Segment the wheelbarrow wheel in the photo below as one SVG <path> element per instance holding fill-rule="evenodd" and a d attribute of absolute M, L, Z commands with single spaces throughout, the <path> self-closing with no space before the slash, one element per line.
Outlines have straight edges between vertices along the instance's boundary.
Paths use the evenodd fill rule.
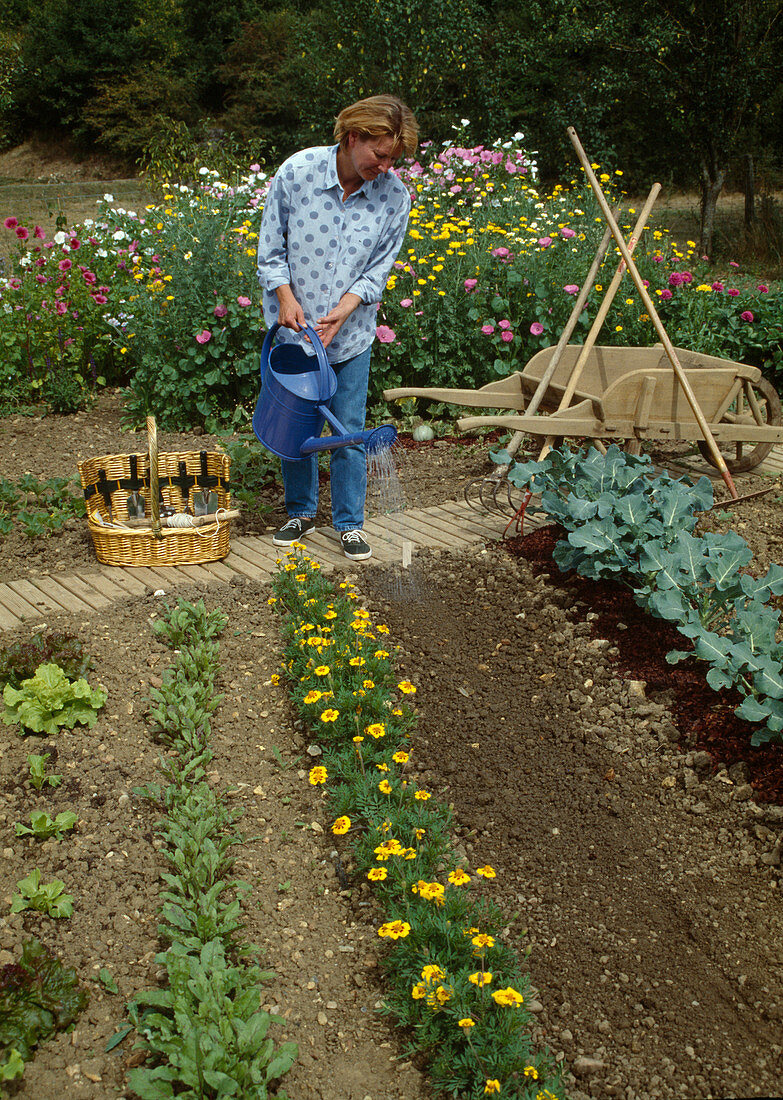
<path fill-rule="evenodd" d="M 780 425 L 783 419 L 780 397 L 768 379 L 762 378 L 755 382 L 745 380 L 735 400 L 722 419 L 722 423 L 757 425 Z M 763 442 L 755 444 L 732 441 L 717 444 L 731 474 L 747 472 L 758 466 L 776 445 L 771 442 Z M 706 442 L 700 439 L 698 446 L 701 454 L 712 466 L 716 464 Z"/>

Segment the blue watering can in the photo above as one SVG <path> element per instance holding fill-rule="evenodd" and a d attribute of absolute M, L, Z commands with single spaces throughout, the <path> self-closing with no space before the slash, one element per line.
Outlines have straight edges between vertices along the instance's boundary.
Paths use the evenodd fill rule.
<path fill-rule="evenodd" d="M 331 412 L 328 405 L 337 388 L 337 378 L 327 359 L 324 347 L 316 332 L 306 324 L 304 328 L 316 352 L 315 356 L 308 355 L 300 344 L 282 343 L 272 346 L 279 324 L 275 323 L 266 334 L 261 353 L 261 389 L 252 420 L 253 431 L 263 446 L 281 459 L 298 460 L 316 451 L 332 450 L 351 445 L 364 444 L 369 452 L 387 449 L 396 441 L 397 433 L 393 426 L 387 425 L 350 434 Z M 339 434 L 320 437 L 326 421 Z"/>

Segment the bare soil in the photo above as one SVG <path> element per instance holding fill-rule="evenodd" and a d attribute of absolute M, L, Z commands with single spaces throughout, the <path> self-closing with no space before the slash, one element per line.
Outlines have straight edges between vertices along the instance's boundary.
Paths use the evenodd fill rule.
<path fill-rule="evenodd" d="M 671 641 L 658 623 L 645 632 L 614 592 L 556 575 L 543 535 L 461 554 L 423 552 L 417 561 L 419 589 L 393 600 L 382 569 L 365 566 L 357 577 L 365 604 L 392 629 L 401 673 L 417 683 L 420 726 L 415 748 L 422 779 L 456 809 L 457 843 L 471 863 L 490 862 L 499 872 L 491 890 L 508 915 L 508 941 L 529 954 L 538 1036 L 568 1065 L 571 1097 L 673 1098 L 783 1096 L 783 969 L 780 962 L 783 812 L 777 792 L 760 781 L 780 767 L 780 752 L 759 771 L 747 735 L 740 758 L 709 739 L 709 721 L 726 702 L 687 683 L 682 693 L 658 674 Z M 52 615 L 46 627 L 74 630 L 97 661 L 92 679 L 107 686 L 110 698 L 94 729 L 21 740 L 13 728 L 0 727 L 0 965 L 16 957 L 23 937 L 35 933 L 68 962 L 91 991 L 90 1004 L 73 1031 L 41 1047 L 17 1094 L 43 1100 L 128 1096 L 123 1075 L 135 1059 L 132 1034 L 110 1054 L 104 1051 L 135 993 L 158 983 L 156 903 L 164 863 L 154 834 L 155 812 L 131 788 L 155 779 L 156 746 L 147 732 L 145 699 L 169 657 L 151 629 L 167 598 L 147 592 L 117 604 L 109 615 Z M 275 974 L 264 1000 L 286 1017 L 276 1036 L 297 1041 L 302 1054 L 283 1085 L 296 1100 L 416 1100 L 430 1096 L 422 1059 L 402 1057 L 405 1041 L 376 1012 L 381 1001 L 379 919 L 365 884 L 339 882 L 323 795 L 307 783 L 309 737 L 270 678 L 280 663 L 279 631 L 263 585 L 248 582 L 205 589 L 185 584 L 176 594 L 224 608 L 230 619 L 221 641 L 223 701 L 214 721 L 214 783 L 228 789 L 245 814 L 236 876 L 254 884 L 244 907 L 246 934 Z M 119 431 L 120 394 L 105 394 L 93 409 L 72 417 L 12 417 L 0 422 L 0 477 L 72 475 L 78 457 L 146 449 L 143 435 Z M 401 481 L 409 506 L 422 507 L 459 496 L 465 481 L 489 472 L 488 446 L 439 441 L 398 452 Z M 16 532 L 3 543 L 1 578 L 96 567 L 85 525 L 76 521 L 62 534 L 30 542 Z M 773 492 L 714 522 L 736 525 L 755 547 L 760 567 L 779 556 L 783 493 L 776 479 Z M 63 880 L 76 902 L 68 921 L 8 912 L 16 882 L 34 866 Z M 13 825 L 38 807 L 79 813 L 75 836 L 42 844 L 14 837 Z M 27 753 L 45 751 L 66 781 L 54 791 L 36 795 L 25 778 Z M 160 434 L 160 449 L 195 449 L 216 444 L 209 436 Z M 275 526 L 280 513 L 245 517 L 246 532 Z M 111 995 L 95 979 L 101 966 L 113 973 L 120 993 Z M 758 476 L 742 478 L 740 492 L 771 481 Z M 269 507 L 279 508 L 278 489 L 269 485 Z M 2 640 L 27 636 L 34 623 Z"/>

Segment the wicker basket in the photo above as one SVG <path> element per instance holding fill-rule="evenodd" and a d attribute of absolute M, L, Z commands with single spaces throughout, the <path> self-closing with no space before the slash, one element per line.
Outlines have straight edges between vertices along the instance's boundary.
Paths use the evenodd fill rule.
<path fill-rule="evenodd" d="M 161 507 L 166 512 L 182 513 L 193 504 L 193 491 L 216 491 L 219 510 L 230 508 L 229 456 L 218 452 L 196 451 L 158 454 L 155 418 L 147 417 L 149 454 L 112 455 L 84 460 L 77 464 L 86 500 L 88 525 L 99 562 L 120 566 L 187 565 L 220 560 L 229 553 L 229 521 L 220 519 L 201 527 L 183 528 L 160 526 Z M 128 495 L 136 491 L 143 496 L 151 527 L 122 526 L 128 515 Z"/>

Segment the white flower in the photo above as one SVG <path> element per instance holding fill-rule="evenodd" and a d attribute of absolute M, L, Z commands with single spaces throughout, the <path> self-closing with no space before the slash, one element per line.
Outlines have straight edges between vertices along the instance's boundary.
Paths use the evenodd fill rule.
<path fill-rule="evenodd" d="M 105 258 L 108 256 L 108 252 L 104 249 L 98 249 L 96 252 L 96 256 L 97 256 L 101 258 Z"/>
<path fill-rule="evenodd" d="M 461 126 L 466 127 L 470 125 L 470 120 L 468 119 L 461 119 L 460 122 Z"/>
<path fill-rule="evenodd" d="M 112 194 L 108 193 L 107 193 L 103 195 L 103 200 L 108 203 L 112 203 L 114 202 L 114 198 Z"/>
<path fill-rule="evenodd" d="M 118 229 L 112 234 L 112 239 L 116 241 L 121 241 L 127 239 L 127 236 L 124 230 Z"/>
<path fill-rule="evenodd" d="M 206 167 L 202 166 L 199 170 L 199 175 L 203 176 L 208 175 L 210 170 Z"/>
<path fill-rule="evenodd" d="M 54 242 L 58 245 L 64 244 L 68 238 L 67 234 L 62 231 L 58 231 L 53 238 Z"/>
<path fill-rule="evenodd" d="M 513 136 L 513 140 L 516 141 L 521 141 L 525 138 L 522 132 L 516 132 Z"/>
<path fill-rule="evenodd" d="M 92 219 L 85 219 L 83 223 L 84 227 L 88 228 L 92 227 L 95 223 Z"/>

